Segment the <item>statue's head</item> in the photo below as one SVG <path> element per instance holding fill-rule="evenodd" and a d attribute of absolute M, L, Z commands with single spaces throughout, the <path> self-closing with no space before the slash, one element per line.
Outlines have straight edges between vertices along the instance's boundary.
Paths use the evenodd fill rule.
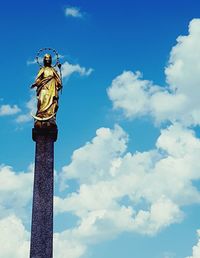
<path fill-rule="evenodd" d="M 50 67 L 52 63 L 52 58 L 50 54 L 45 54 L 43 60 L 44 66 L 49 66 Z"/>

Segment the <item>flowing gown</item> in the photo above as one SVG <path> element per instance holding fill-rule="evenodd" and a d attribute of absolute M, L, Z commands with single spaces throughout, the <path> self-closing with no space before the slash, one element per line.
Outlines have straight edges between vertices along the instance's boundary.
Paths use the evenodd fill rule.
<path fill-rule="evenodd" d="M 58 92 L 61 88 L 61 80 L 57 72 L 53 67 L 45 66 L 40 69 L 36 78 L 35 85 L 37 88 L 37 97 L 38 101 L 37 106 L 37 112 L 35 118 L 42 121 L 48 120 L 55 117 L 58 107 Z"/>

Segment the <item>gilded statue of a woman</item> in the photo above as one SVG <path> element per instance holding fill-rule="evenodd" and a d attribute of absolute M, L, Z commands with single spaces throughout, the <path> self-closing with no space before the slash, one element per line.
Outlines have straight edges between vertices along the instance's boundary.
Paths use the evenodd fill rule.
<path fill-rule="evenodd" d="M 37 111 L 36 115 L 33 115 L 33 116 L 35 120 L 35 126 L 37 127 L 50 126 L 56 126 L 56 113 L 58 109 L 58 93 L 59 91 L 62 87 L 61 79 L 57 72 L 52 65 L 52 58 L 50 54 L 45 54 L 43 61 L 44 66 L 39 70 L 38 74 L 34 83 L 31 87 L 32 88 L 36 87 L 37 97 Z"/>

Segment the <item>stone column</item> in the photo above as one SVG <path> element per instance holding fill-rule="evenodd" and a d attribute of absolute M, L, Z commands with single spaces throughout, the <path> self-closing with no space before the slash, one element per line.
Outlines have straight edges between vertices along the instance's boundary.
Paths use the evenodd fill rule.
<path fill-rule="evenodd" d="M 34 182 L 33 197 L 32 220 L 31 237 L 30 258 L 52 258 L 53 248 L 53 206 L 54 172 L 54 143 L 57 139 L 57 127 L 53 128 L 33 128 L 32 133 L 32 137 L 36 144 L 35 161 Z"/>

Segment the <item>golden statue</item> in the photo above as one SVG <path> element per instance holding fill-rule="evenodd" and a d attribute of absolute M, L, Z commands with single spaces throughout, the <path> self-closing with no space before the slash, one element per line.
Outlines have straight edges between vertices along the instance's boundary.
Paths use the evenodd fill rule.
<path fill-rule="evenodd" d="M 59 91 L 62 87 L 61 77 L 52 65 L 52 58 L 50 54 L 45 54 L 43 60 L 43 62 L 44 66 L 40 68 L 38 74 L 34 83 L 31 87 L 32 88 L 36 87 L 37 97 L 37 110 L 36 115 L 31 115 L 34 117 L 35 121 L 35 127 L 43 127 L 56 126 L 56 113 L 58 109 L 58 97 L 59 99 L 58 93 Z M 61 65 L 59 62 L 58 64 L 57 64 L 60 69 Z"/>

